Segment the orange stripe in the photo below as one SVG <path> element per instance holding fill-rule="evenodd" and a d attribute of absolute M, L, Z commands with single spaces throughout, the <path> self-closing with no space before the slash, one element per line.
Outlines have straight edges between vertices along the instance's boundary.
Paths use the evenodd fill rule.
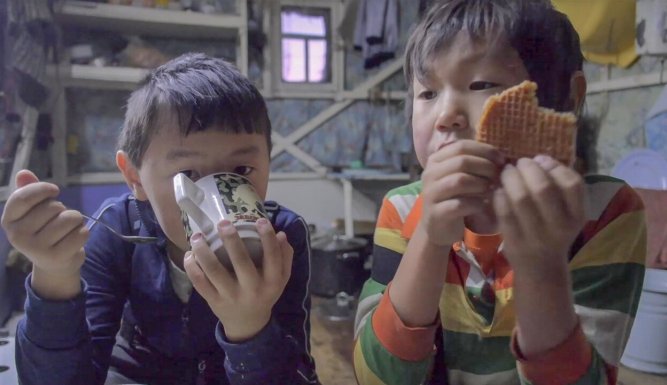
<path fill-rule="evenodd" d="M 398 316 L 389 298 L 389 284 L 379 304 L 372 316 L 372 326 L 378 340 L 389 353 L 403 360 L 415 362 L 422 361 L 432 354 L 434 348 L 435 334 L 439 317 L 437 317 L 433 325 L 425 327 L 407 327 Z"/>
<path fill-rule="evenodd" d="M 597 231 L 604 229 L 609 224 L 623 214 L 635 211 L 640 211 L 644 209 L 643 202 L 637 192 L 631 187 L 625 184 L 616 194 L 612 199 L 600 217 L 596 222 Z"/>
<path fill-rule="evenodd" d="M 520 351 L 517 337 L 518 329 L 514 330 L 511 342 L 511 349 L 518 361 L 517 367 L 524 378 L 529 382 L 535 384 L 550 385 L 573 384 L 587 373 L 592 361 L 592 349 L 579 324 L 568 338 L 559 345 L 548 351 L 532 357 L 525 357 Z"/>
<path fill-rule="evenodd" d="M 376 227 L 389 229 L 396 230 L 400 230 L 402 226 L 400 216 L 394 205 L 385 197 L 382 204 L 382 210 L 380 210 L 376 225 Z"/>
<path fill-rule="evenodd" d="M 423 200 L 421 195 L 419 195 L 416 200 L 409 213 L 405 220 L 405 223 L 403 224 L 402 235 L 407 239 L 411 238 L 421 218 L 422 214 Z"/>
<path fill-rule="evenodd" d="M 494 285 L 494 289 L 497 290 L 508 289 L 513 288 L 513 284 L 514 272 L 509 263 L 505 258 L 502 253 L 498 253 L 498 254 L 494 260 L 495 278 Z"/>
<path fill-rule="evenodd" d="M 493 234 L 489 235 L 483 234 L 478 234 L 466 228 L 464 230 L 464 242 L 467 248 L 473 253 L 483 272 L 488 275 L 494 266 L 494 257 L 496 257 L 498 248 L 502 242 L 502 238 L 500 234 Z"/>

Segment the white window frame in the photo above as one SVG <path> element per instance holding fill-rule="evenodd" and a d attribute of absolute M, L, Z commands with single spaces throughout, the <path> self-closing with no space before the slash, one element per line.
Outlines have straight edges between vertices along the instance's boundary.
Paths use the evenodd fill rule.
<path fill-rule="evenodd" d="M 266 90 L 270 95 L 278 97 L 287 96 L 294 96 L 331 98 L 337 93 L 342 91 L 342 86 L 344 78 L 344 57 L 342 45 L 336 31 L 340 20 L 341 2 L 333 0 L 279 0 L 271 2 L 271 37 L 270 41 L 271 55 L 270 62 L 264 64 L 270 67 L 270 90 Z M 299 7 L 322 8 L 329 10 L 329 39 L 330 61 L 329 66 L 331 74 L 330 82 L 320 83 L 299 83 L 283 82 L 282 77 L 282 43 L 281 14 L 283 7 Z"/>

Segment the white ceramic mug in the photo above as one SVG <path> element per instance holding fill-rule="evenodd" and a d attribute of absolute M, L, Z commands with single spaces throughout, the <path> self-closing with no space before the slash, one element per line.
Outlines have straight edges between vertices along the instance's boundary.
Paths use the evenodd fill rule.
<path fill-rule="evenodd" d="M 217 229 L 217 224 L 223 220 L 228 220 L 235 226 L 246 247 L 249 255 L 257 267 L 261 266 L 263 255 L 262 244 L 254 222 L 261 218 L 268 218 L 262 202 L 252 184 L 248 179 L 240 175 L 232 173 L 219 173 L 211 174 L 201 178 L 194 182 L 183 173 L 179 173 L 173 178 L 173 182 L 176 201 L 182 212 L 183 223 L 188 240 L 193 233 L 198 232 L 202 233 L 208 244 L 223 265 L 233 271 L 232 266 Z"/>

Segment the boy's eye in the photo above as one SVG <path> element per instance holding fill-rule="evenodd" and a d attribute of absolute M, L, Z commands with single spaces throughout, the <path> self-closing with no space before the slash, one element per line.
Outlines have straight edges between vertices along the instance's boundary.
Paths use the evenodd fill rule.
<path fill-rule="evenodd" d="M 245 176 L 246 175 L 250 174 L 253 170 L 253 168 L 249 166 L 239 166 L 235 168 L 234 168 L 233 172 L 237 174 Z"/>
<path fill-rule="evenodd" d="M 431 100 L 435 98 L 436 96 L 436 92 L 428 90 L 427 90 L 420 92 L 418 96 L 419 98 L 427 100 Z"/>
<path fill-rule="evenodd" d="M 473 91 L 483 90 L 487 90 L 493 88 L 498 87 L 498 85 L 499 84 L 485 81 L 477 81 L 470 84 L 469 88 Z"/>
<path fill-rule="evenodd" d="M 198 172 L 197 172 L 193 170 L 182 170 L 178 172 L 181 173 L 185 174 L 184 175 L 193 181 L 195 181 L 202 177 L 201 176 Z"/>

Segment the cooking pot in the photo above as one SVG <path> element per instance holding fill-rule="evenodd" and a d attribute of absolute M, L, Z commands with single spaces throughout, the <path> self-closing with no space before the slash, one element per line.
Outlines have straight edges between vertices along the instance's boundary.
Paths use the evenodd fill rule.
<path fill-rule="evenodd" d="M 369 253 L 367 249 L 368 241 L 362 238 L 347 237 L 336 234 L 327 234 L 314 238 L 311 244 L 311 269 L 310 290 L 312 294 L 324 297 L 333 297 L 337 294 L 342 292 L 352 295 L 359 291 L 368 274 L 364 269 L 365 259 Z"/>

